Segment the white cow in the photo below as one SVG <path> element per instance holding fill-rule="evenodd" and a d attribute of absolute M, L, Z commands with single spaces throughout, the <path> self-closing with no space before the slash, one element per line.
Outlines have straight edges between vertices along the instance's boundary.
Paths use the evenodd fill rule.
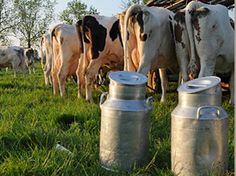
<path fill-rule="evenodd" d="M 48 85 L 52 83 L 51 73 L 52 63 L 52 49 L 50 37 L 50 34 L 44 34 L 41 38 L 40 46 L 40 50 L 39 55 L 42 68 L 44 73 L 45 85 Z"/>
<path fill-rule="evenodd" d="M 53 55 L 52 60 L 52 71 L 53 91 L 54 95 L 58 94 L 58 87 L 60 90 L 60 95 L 63 96 L 65 95 L 65 87 L 66 79 L 70 76 L 75 75 L 77 69 L 80 56 L 82 52 L 82 48 L 81 41 L 77 36 L 76 30 L 74 26 L 70 25 L 62 24 L 60 24 L 55 26 L 52 30 L 51 35 L 52 50 Z"/>
<path fill-rule="evenodd" d="M 23 74 L 24 76 L 25 74 L 26 67 L 24 57 L 24 51 L 22 47 L 14 46 L 0 46 L 0 68 L 12 67 L 14 71 L 14 77 L 18 76 L 17 75 L 18 70 L 20 66 L 21 66 Z"/>
<path fill-rule="evenodd" d="M 233 86 L 234 88 L 234 30 L 230 23 L 230 19 L 228 15 L 228 9 L 221 5 L 211 5 L 205 4 L 200 2 L 192 1 L 186 7 L 183 11 L 176 14 L 175 17 L 176 22 L 175 27 L 175 32 L 176 50 L 179 63 L 181 66 L 181 71 L 183 75 L 184 81 L 188 80 L 189 75 L 194 78 L 199 77 L 209 76 L 213 75 L 217 73 L 231 73 L 230 85 L 231 97 L 231 103 L 233 103 L 234 91 Z"/>
<path fill-rule="evenodd" d="M 153 71 L 159 69 L 161 80 L 162 91 L 161 102 L 164 102 L 166 98 L 166 92 L 168 80 L 166 73 L 166 69 L 168 68 L 177 74 L 178 70 L 178 63 L 176 59 L 175 50 L 174 40 L 173 35 L 173 29 L 172 22 L 174 14 L 170 11 L 164 8 L 156 7 L 149 7 L 141 5 L 133 5 L 127 9 L 125 16 L 124 23 L 124 33 L 123 37 L 124 53 L 125 58 L 124 62 L 125 70 L 132 71 L 138 68 L 137 71 L 145 75 L 151 70 Z"/>

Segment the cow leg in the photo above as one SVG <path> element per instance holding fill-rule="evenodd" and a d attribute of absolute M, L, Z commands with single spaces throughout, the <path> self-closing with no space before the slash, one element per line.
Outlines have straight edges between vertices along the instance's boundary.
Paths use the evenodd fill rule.
<path fill-rule="evenodd" d="M 230 99 L 229 103 L 233 105 L 235 104 L 234 99 L 234 70 L 232 70 L 231 73 L 230 80 L 229 85 L 230 83 Z"/>
<path fill-rule="evenodd" d="M 153 88 L 153 84 L 152 84 L 153 82 L 152 82 L 153 80 L 152 80 L 153 72 L 151 71 L 148 72 L 148 86 L 151 87 L 148 89 L 151 92 Z M 151 88 L 151 89 L 150 88 Z"/>
<path fill-rule="evenodd" d="M 83 68 L 82 67 L 81 62 L 82 62 L 80 58 L 79 62 L 76 72 L 77 77 L 78 91 L 78 95 L 79 99 L 81 97 L 83 97 L 82 91 L 84 86 L 84 78 L 83 73 L 81 73 Z"/>
<path fill-rule="evenodd" d="M 52 83 L 51 79 L 50 81 L 51 68 L 50 69 L 48 65 L 46 65 L 46 66 L 43 71 L 44 71 L 45 84 L 46 86 L 49 85 L 50 82 Z"/>
<path fill-rule="evenodd" d="M 66 66 L 67 65 L 62 63 L 62 67 L 61 67 L 59 72 L 58 75 L 58 80 L 59 84 L 60 94 L 62 97 L 66 95 L 65 88 L 66 81 L 67 75 L 68 67 Z"/>
<path fill-rule="evenodd" d="M 168 80 L 166 72 L 166 69 L 164 68 L 159 68 L 159 72 L 161 81 L 161 86 L 162 90 L 161 101 L 159 102 L 165 102 L 166 100 L 166 93 L 168 85 Z"/>
<path fill-rule="evenodd" d="M 14 78 L 17 78 L 18 68 L 18 66 L 13 66 L 14 74 Z"/>
<path fill-rule="evenodd" d="M 186 57 L 181 57 L 183 58 L 178 59 L 178 62 L 180 67 L 180 71 L 182 76 L 183 82 L 185 82 L 189 80 L 188 71 L 188 61 Z"/>
<path fill-rule="evenodd" d="M 35 74 L 35 70 L 34 61 L 32 64 L 32 67 L 31 67 L 34 74 Z"/>
<path fill-rule="evenodd" d="M 93 101 L 91 89 L 96 73 L 98 73 L 98 71 L 101 65 L 101 60 L 92 60 L 89 65 L 87 69 L 87 71 L 85 75 L 85 82 L 86 96 L 86 100 L 90 102 L 91 104 Z"/>
<path fill-rule="evenodd" d="M 87 69 L 88 65 L 88 62 L 86 58 L 84 58 L 84 55 L 82 55 L 79 60 L 78 66 L 76 72 L 77 77 L 78 81 L 77 80 L 78 88 L 78 97 L 83 97 L 83 96 L 82 92 L 84 87 L 85 87 L 85 73 Z"/>
<path fill-rule="evenodd" d="M 58 85 L 57 71 L 58 73 L 57 69 L 53 69 L 52 72 L 52 81 L 53 85 L 52 83 L 53 87 L 53 94 L 56 95 L 58 94 L 59 88 L 58 90 L 59 84 Z"/>

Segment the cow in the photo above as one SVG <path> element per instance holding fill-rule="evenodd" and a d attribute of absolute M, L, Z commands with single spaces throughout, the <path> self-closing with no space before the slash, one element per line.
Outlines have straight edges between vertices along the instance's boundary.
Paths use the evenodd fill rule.
<path fill-rule="evenodd" d="M 34 60 L 35 55 L 34 54 L 34 50 L 31 48 L 24 48 L 24 52 L 25 62 L 30 74 L 31 74 L 31 69 L 33 72 L 34 73 L 35 73 Z"/>
<path fill-rule="evenodd" d="M 98 72 L 101 67 L 107 64 L 111 69 L 115 69 L 120 68 L 123 70 L 123 61 L 124 63 L 123 55 L 123 51 L 121 37 L 119 29 L 119 20 L 115 16 L 111 17 L 102 16 L 96 15 L 85 15 L 80 26 L 77 22 L 77 31 L 81 31 L 83 44 L 83 52 L 84 50 L 83 56 L 80 61 L 79 68 L 79 84 L 84 85 L 86 92 L 86 100 L 90 102 L 94 102 L 93 101 L 91 90 L 95 76 Z M 78 96 L 82 98 L 82 92 L 78 92 Z"/>
<path fill-rule="evenodd" d="M 190 76 L 190 78 L 209 76 L 219 74 L 231 73 L 230 84 L 230 92 L 231 94 L 230 103 L 234 103 L 234 34 L 234 30 L 229 16 L 228 15 L 228 10 L 226 7 L 219 4 L 215 5 L 211 5 L 199 2 L 192 1 L 187 5 L 185 9 L 175 15 L 176 24 L 174 29 L 175 31 L 176 50 L 179 63 L 181 66 L 181 71 L 183 75 L 184 81 L 188 80 Z"/>
<path fill-rule="evenodd" d="M 12 67 L 14 71 L 14 77 L 17 77 L 17 73 L 20 66 L 22 68 L 23 76 L 25 76 L 25 71 L 26 67 L 24 57 L 24 49 L 22 47 L 16 46 L 0 46 L 0 68 Z"/>
<path fill-rule="evenodd" d="M 50 33 L 46 33 L 42 35 L 40 43 L 40 50 L 39 55 L 41 66 L 43 70 L 44 75 L 45 83 L 46 86 L 52 83 L 51 73 L 52 63 L 52 47 L 50 37 Z"/>
<path fill-rule="evenodd" d="M 178 73 L 178 63 L 176 58 L 174 41 L 173 34 L 173 27 L 172 23 L 174 14 L 170 11 L 164 8 L 158 7 L 149 7 L 142 5 L 131 5 L 127 10 L 125 15 L 124 24 L 123 34 L 124 56 L 124 69 L 130 71 L 137 70 L 137 72 L 147 75 L 148 71 L 154 71 L 157 69 L 159 69 L 161 80 L 162 94 L 161 98 L 161 102 L 164 102 L 166 98 L 166 92 L 168 80 L 166 73 L 166 68 L 170 69 L 173 73 Z"/>
<path fill-rule="evenodd" d="M 60 94 L 62 97 L 65 96 L 65 85 L 66 79 L 70 76 L 75 75 L 82 50 L 81 40 L 77 37 L 76 28 L 72 25 L 62 24 L 58 24 L 52 29 L 50 37 L 51 38 L 52 50 L 53 57 L 52 58 L 52 72 L 53 90 L 53 94 L 56 95 L 58 94 L 58 87 L 60 90 Z"/>

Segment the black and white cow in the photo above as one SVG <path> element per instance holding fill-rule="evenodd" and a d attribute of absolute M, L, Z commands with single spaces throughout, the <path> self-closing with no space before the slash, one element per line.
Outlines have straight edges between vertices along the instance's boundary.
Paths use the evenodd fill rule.
<path fill-rule="evenodd" d="M 132 71 L 136 71 L 145 75 L 147 75 L 148 71 L 154 71 L 157 69 L 159 69 L 161 80 L 162 91 L 161 102 L 164 102 L 166 98 L 166 94 L 168 79 L 166 73 L 167 68 L 176 73 L 178 73 L 178 63 L 176 59 L 172 22 L 174 14 L 167 9 L 158 7 L 149 7 L 142 5 L 133 5 L 128 8 L 125 14 L 123 33 L 124 55 L 125 59 L 124 62 L 125 70 Z"/>
<path fill-rule="evenodd" d="M 88 15 L 83 18 L 82 24 L 77 23 L 77 31 L 81 32 L 83 44 L 83 56 L 80 60 L 79 69 L 78 67 L 79 80 L 81 85 L 85 85 L 86 93 L 86 100 L 93 102 L 91 90 L 92 85 L 94 81 L 95 76 L 98 72 L 101 67 L 107 64 L 111 69 L 116 68 L 116 69 L 121 67 L 123 70 L 123 51 L 121 38 L 119 28 L 119 20 L 115 17 L 108 17 L 96 15 Z M 80 91 L 77 96 L 83 96 Z"/>
<path fill-rule="evenodd" d="M 176 51 L 178 60 L 183 77 L 184 81 L 188 81 L 189 77 L 194 78 L 199 77 L 210 76 L 218 73 L 220 74 L 231 73 L 230 85 L 231 95 L 231 103 L 233 103 L 234 91 L 234 30 L 230 18 L 228 14 L 228 9 L 221 5 L 211 5 L 199 2 L 192 1 L 181 11 L 176 13 L 175 17 L 175 35 Z"/>
<path fill-rule="evenodd" d="M 12 67 L 14 71 L 14 78 L 15 76 L 16 78 L 19 67 L 23 68 L 22 69 L 23 75 L 25 75 L 26 66 L 24 58 L 24 49 L 22 47 L 14 46 L 0 46 L 0 68 Z"/>

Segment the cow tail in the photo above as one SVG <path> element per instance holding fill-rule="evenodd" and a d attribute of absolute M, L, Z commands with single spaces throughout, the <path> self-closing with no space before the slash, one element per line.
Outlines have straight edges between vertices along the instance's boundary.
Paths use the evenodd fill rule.
<path fill-rule="evenodd" d="M 195 43 L 194 36 L 194 31 L 192 21 L 192 17 L 194 13 L 194 12 L 198 6 L 198 2 L 194 2 L 193 0 L 193 2 L 188 4 L 186 8 L 185 15 L 186 26 L 187 32 L 189 38 L 190 46 L 190 59 L 188 67 L 188 75 L 189 73 L 190 77 L 195 78 L 198 76 L 198 62 L 196 56 L 197 55 Z"/>
<path fill-rule="evenodd" d="M 42 51 L 44 39 L 44 34 L 42 38 L 41 36 L 40 47 L 39 53 L 40 57 L 40 62 L 43 70 L 44 66 L 43 58 L 44 60 L 43 55 L 43 51 Z"/>
<path fill-rule="evenodd" d="M 129 63 L 131 58 L 129 58 L 128 51 L 128 45 L 127 47 L 128 43 L 129 36 L 128 27 L 130 18 L 134 16 L 142 10 L 141 6 L 136 4 L 137 5 L 133 5 L 128 8 L 125 15 L 124 24 L 124 34 L 123 38 L 124 42 L 123 41 L 124 47 L 124 71 L 128 71 L 129 69 Z"/>
<path fill-rule="evenodd" d="M 51 54 L 50 52 L 51 56 L 51 67 L 49 68 L 54 68 L 54 63 L 55 65 L 54 61 L 55 63 L 54 59 L 53 44 L 53 40 L 54 38 L 57 43 L 58 41 L 56 35 L 56 31 L 57 27 L 61 24 L 57 25 L 51 30 L 50 35 L 50 48 L 51 52 L 50 50 Z"/>
<path fill-rule="evenodd" d="M 85 52 L 84 51 L 83 41 L 82 34 L 82 20 L 78 20 L 80 21 L 77 21 L 76 25 L 75 23 L 76 32 L 80 42 L 81 48 L 81 53 Z"/>

